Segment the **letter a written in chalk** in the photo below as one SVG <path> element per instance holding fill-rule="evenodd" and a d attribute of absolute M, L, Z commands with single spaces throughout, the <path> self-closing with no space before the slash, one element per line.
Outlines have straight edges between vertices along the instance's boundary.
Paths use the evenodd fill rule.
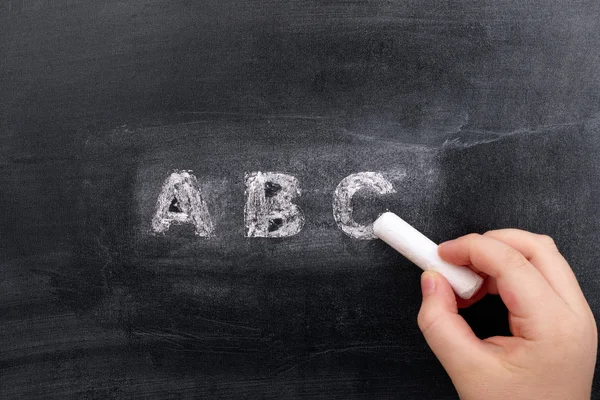
<path fill-rule="evenodd" d="M 187 171 L 175 171 L 165 180 L 161 192 L 158 197 L 155 214 L 152 220 L 152 230 L 156 233 L 163 233 L 167 231 L 172 223 L 179 224 L 194 224 L 196 235 L 203 237 L 210 237 L 214 231 L 213 223 L 208 211 L 207 206 L 202 196 L 201 189 L 195 176 Z"/>

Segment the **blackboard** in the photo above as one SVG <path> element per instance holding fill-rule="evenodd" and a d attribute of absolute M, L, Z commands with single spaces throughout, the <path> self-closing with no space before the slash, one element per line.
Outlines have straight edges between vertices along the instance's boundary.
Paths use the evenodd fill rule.
<path fill-rule="evenodd" d="M 378 172 L 394 186 L 394 192 L 378 196 L 360 190 L 352 200 L 354 220 L 365 225 L 386 208 L 395 212 L 436 241 L 496 228 L 516 227 L 552 235 L 574 269 L 596 316 L 600 310 L 598 269 L 600 229 L 600 3 L 594 1 L 422 1 L 327 1 L 5 0 L 0 11 L 0 397 L 80 399 L 169 398 L 249 399 L 455 399 L 452 384 L 426 345 L 415 323 L 420 303 L 419 270 L 378 240 L 355 240 L 340 230 L 332 211 L 334 191 L 345 177 L 362 172 Z M 244 213 L 247 175 L 258 172 L 282 173 L 296 178 L 300 193 L 293 200 L 305 217 L 300 231 L 289 237 L 247 237 Z M 151 223 L 164 182 L 178 170 L 193 175 L 214 227 L 209 238 L 198 234 L 192 224 L 174 224 L 159 234 Z M 481 337 L 508 333 L 505 310 L 497 298 L 490 297 L 462 312 Z M 593 399 L 600 399 L 600 385 L 596 378 Z"/>

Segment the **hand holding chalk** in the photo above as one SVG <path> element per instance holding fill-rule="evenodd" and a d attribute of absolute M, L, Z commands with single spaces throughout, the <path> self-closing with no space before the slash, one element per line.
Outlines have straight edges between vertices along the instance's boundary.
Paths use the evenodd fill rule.
<path fill-rule="evenodd" d="M 384 241 L 408 259 L 424 270 L 432 270 L 438 272 L 446 278 L 456 293 L 463 299 L 469 299 L 478 291 L 483 282 L 483 278 L 478 275 L 467 267 L 450 264 L 439 257 L 437 245 L 398 216 L 390 212 L 385 212 L 373 223 L 373 230 L 376 236 Z"/>
<path fill-rule="evenodd" d="M 472 234 L 447 242 L 439 248 L 439 257 L 452 263 L 473 266 L 489 276 L 482 292 L 500 295 L 509 312 L 509 325 L 512 336 L 494 336 L 481 341 L 458 312 L 455 294 L 447 280 L 437 273 L 424 272 L 421 279 L 423 298 L 418 317 L 418 324 L 427 342 L 447 372 L 462 400 L 529 400 L 533 399 L 556 400 L 590 400 L 597 349 L 597 332 L 594 316 L 568 264 L 548 237 L 514 229 L 487 232 L 483 235 Z"/>

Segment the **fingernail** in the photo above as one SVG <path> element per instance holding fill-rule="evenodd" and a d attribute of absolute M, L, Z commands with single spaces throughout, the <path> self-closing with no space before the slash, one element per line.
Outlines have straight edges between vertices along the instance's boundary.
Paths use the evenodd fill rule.
<path fill-rule="evenodd" d="M 429 295 L 433 293 L 435 291 L 436 283 L 435 278 L 436 278 L 434 273 L 427 271 L 421 275 L 421 283 L 422 293 L 424 297 Z"/>

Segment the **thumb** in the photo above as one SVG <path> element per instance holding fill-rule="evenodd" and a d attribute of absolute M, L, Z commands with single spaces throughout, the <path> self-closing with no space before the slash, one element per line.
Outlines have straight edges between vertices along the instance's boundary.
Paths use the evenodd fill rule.
<path fill-rule="evenodd" d="M 462 369 L 470 365 L 477 364 L 483 353 L 485 344 L 477 338 L 470 327 L 458 312 L 455 294 L 446 279 L 438 273 L 431 271 L 425 271 L 421 277 L 421 284 L 423 295 L 422 305 L 418 317 L 418 324 L 428 344 L 436 356 L 450 375 L 453 370 Z"/>

